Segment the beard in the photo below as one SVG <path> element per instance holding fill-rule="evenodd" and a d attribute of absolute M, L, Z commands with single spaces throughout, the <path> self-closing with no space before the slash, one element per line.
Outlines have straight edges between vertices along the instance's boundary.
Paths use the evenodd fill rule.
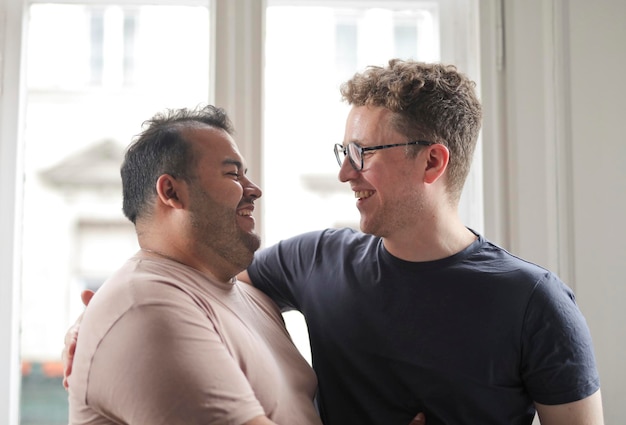
<path fill-rule="evenodd" d="M 256 233 L 244 231 L 238 224 L 236 208 L 231 208 L 218 203 L 206 191 L 192 184 L 191 195 L 191 201 L 189 209 L 193 234 L 197 244 L 201 249 L 216 253 L 225 260 L 241 271 L 247 268 L 252 261 L 255 252 L 260 246 L 260 238 Z"/>
<path fill-rule="evenodd" d="M 418 194 L 410 194 L 409 197 L 403 197 L 398 199 L 394 202 L 387 202 L 382 205 L 378 205 L 375 210 L 364 211 L 360 211 L 360 228 L 361 232 L 384 238 L 400 234 L 411 228 L 421 220 L 421 215 L 425 210 L 424 198 Z"/>

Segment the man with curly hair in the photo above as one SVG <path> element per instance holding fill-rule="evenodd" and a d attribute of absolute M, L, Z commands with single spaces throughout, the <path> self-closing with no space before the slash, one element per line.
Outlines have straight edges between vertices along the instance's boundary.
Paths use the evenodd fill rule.
<path fill-rule="evenodd" d="M 386 67 L 370 67 L 341 86 L 342 96 L 352 107 L 347 120 L 343 143 L 335 145 L 335 154 L 340 166 L 339 179 L 350 184 L 359 211 L 361 232 L 348 229 L 329 229 L 296 236 L 259 252 L 242 277 L 274 299 L 283 310 L 295 309 L 303 313 L 309 330 L 313 362 L 319 381 L 318 406 L 325 425 L 365 424 L 374 425 L 404 424 L 419 411 L 424 411 L 428 424 L 485 424 L 512 425 L 531 424 L 537 411 L 542 425 L 594 425 L 603 423 L 600 387 L 589 330 L 570 290 L 555 274 L 506 252 L 463 224 L 458 213 L 458 203 L 478 138 L 482 114 L 474 83 L 452 66 L 393 60 Z"/>

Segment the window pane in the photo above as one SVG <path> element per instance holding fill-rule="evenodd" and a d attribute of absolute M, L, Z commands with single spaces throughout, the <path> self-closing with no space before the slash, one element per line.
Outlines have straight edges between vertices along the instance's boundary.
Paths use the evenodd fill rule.
<path fill-rule="evenodd" d="M 67 395 L 61 385 L 60 353 L 65 332 L 81 311 L 80 290 L 97 288 L 121 263 L 138 249 L 133 227 L 122 215 L 119 169 L 125 147 L 138 132 L 143 121 L 164 108 L 191 107 L 209 100 L 209 7 L 133 5 L 95 4 L 35 4 L 30 7 L 26 67 L 28 98 L 26 113 L 24 211 L 23 223 L 21 352 L 23 367 L 21 406 L 21 424 L 44 425 L 67 424 Z"/>

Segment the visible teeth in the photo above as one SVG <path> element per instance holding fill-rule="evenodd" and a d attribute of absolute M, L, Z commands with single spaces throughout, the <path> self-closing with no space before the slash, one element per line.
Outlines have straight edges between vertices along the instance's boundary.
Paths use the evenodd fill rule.
<path fill-rule="evenodd" d="M 374 194 L 374 191 L 366 190 L 368 191 L 363 190 L 365 191 L 355 191 L 355 198 L 360 199 L 368 198 Z"/>
<path fill-rule="evenodd" d="M 241 216 L 250 216 L 252 215 L 252 211 L 250 210 L 241 210 L 237 213 Z"/>

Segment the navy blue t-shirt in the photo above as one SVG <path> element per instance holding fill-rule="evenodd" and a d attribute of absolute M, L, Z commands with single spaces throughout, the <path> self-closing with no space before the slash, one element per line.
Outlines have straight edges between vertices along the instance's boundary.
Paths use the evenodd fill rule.
<path fill-rule="evenodd" d="M 380 238 L 347 229 L 306 233 L 258 252 L 248 271 L 254 285 L 269 295 L 285 310 L 294 309 L 302 312 L 308 325 L 313 363 L 319 381 L 318 406 L 325 425 L 407 425 L 419 411 L 425 412 L 428 425 L 447 424 L 531 424 L 535 413 L 533 401 L 545 404 L 562 404 L 585 398 L 600 389 L 589 330 L 570 289 L 549 271 L 518 258 L 480 237 L 466 249 L 448 258 L 429 262 L 407 262 L 393 256 L 386 251 Z"/>

